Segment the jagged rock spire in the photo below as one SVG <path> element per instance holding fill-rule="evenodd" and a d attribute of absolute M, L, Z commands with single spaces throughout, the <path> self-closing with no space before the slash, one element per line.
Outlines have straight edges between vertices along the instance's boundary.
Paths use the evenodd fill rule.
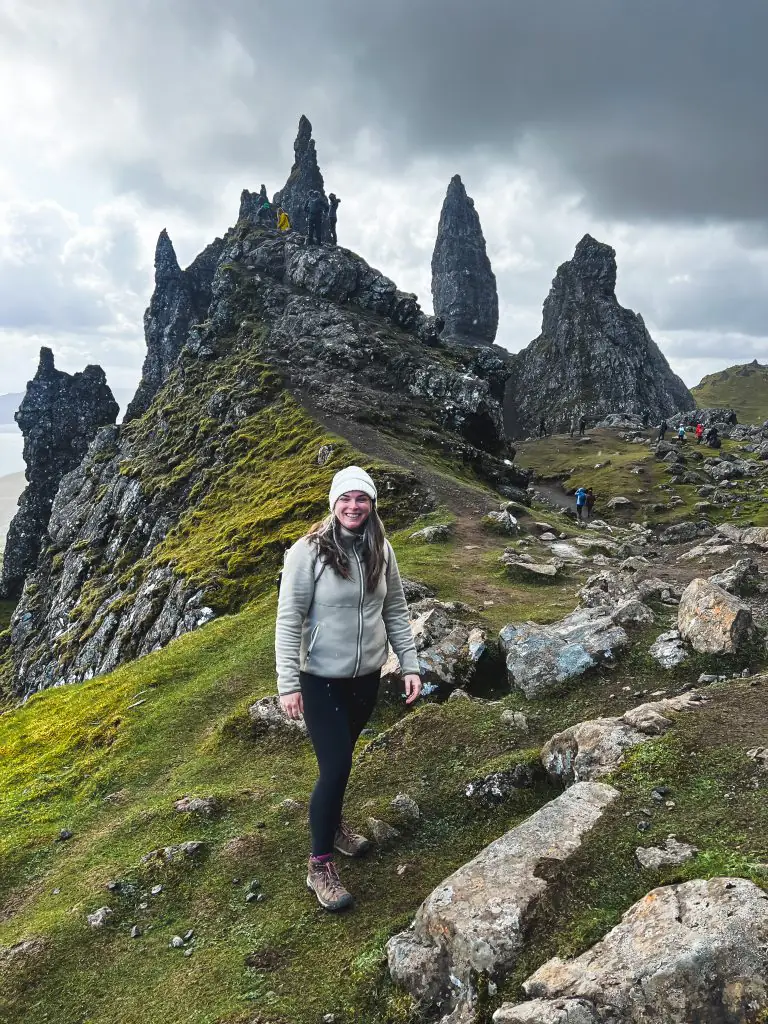
<path fill-rule="evenodd" d="M 25 579 L 35 567 L 50 517 L 52 504 L 62 478 L 79 464 L 99 427 L 115 423 L 119 407 L 107 383 L 103 369 L 97 365 L 88 365 L 84 371 L 71 375 L 56 369 L 52 350 L 43 346 L 35 377 L 30 381 L 15 418 L 24 436 L 24 455 L 28 485 L 19 501 L 19 510 L 9 526 L 0 580 L 0 596 L 13 599 L 20 595 Z"/>
<path fill-rule="evenodd" d="M 301 233 L 306 233 L 307 225 L 304 207 L 307 197 L 312 190 L 318 190 L 325 198 L 324 180 L 318 164 L 315 143 L 312 137 L 312 125 L 306 116 L 302 114 L 299 121 L 298 131 L 294 146 L 295 159 L 289 176 L 283 189 L 274 195 L 274 203 L 282 206 L 289 215 L 293 228 Z"/>
<path fill-rule="evenodd" d="M 590 426 L 611 412 L 640 413 L 647 408 L 655 421 L 694 407 L 695 401 L 681 379 L 675 375 L 649 333 L 641 316 L 621 306 L 616 297 L 616 255 L 613 248 L 587 234 L 577 244 L 573 257 L 559 267 L 543 307 L 542 333 L 518 354 L 505 393 L 505 427 L 509 436 L 523 436 L 536 430 L 543 418 L 549 431 L 566 430 L 572 417 L 586 416 Z"/>
<path fill-rule="evenodd" d="M 203 318 L 211 299 L 211 285 L 217 257 L 224 242 L 219 238 L 204 250 L 186 270 L 181 269 L 170 237 L 165 228 L 159 234 L 155 255 L 155 287 L 149 306 L 144 315 L 144 328 L 147 351 L 138 388 L 125 413 L 124 422 L 137 417 L 144 413 L 167 378 L 187 338 L 191 323 Z"/>
<path fill-rule="evenodd" d="M 437 237 L 432 259 L 432 295 L 435 315 L 443 318 L 445 322 L 444 338 L 479 345 L 493 344 L 498 324 L 498 300 L 495 276 L 486 252 L 486 246 L 479 218 L 472 199 L 468 195 L 459 175 L 455 175 L 450 181 L 441 212 Z"/>

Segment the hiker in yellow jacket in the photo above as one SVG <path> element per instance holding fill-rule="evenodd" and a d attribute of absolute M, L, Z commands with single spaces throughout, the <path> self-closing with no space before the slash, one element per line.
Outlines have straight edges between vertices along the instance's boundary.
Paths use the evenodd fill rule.
<path fill-rule="evenodd" d="M 290 220 L 286 212 L 280 207 L 278 207 L 277 214 L 277 226 L 279 231 L 286 232 L 291 229 L 291 225 Z"/>

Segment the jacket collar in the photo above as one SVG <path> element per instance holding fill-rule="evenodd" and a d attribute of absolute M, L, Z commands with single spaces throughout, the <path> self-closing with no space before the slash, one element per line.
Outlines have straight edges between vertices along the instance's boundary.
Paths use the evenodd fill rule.
<path fill-rule="evenodd" d="M 354 546 L 361 546 L 364 540 L 363 534 L 352 531 L 339 523 L 339 537 L 342 545 L 346 548 L 351 548 Z"/>

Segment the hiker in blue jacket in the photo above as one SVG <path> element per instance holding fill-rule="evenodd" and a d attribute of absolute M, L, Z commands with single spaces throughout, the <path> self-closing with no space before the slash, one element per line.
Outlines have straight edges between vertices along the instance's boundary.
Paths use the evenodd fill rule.
<path fill-rule="evenodd" d="M 579 522 L 583 522 L 583 516 L 587 500 L 587 492 L 583 487 L 579 487 L 575 493 L 576 508 L 577 518 Z"/>

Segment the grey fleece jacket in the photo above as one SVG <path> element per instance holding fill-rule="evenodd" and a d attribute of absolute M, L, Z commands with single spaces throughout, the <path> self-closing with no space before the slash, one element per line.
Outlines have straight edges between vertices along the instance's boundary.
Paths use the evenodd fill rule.
<path fill-rule="evenodd" d="M 300 690 L 299 670 L 331 678 L 348 678 L 368 674 L 382 667 L 388 656 L 388 640 L 397 655 L 403 674 L 419 673 L 419 665 L 395 554 L 386 540 L 387 565 L 375 590 L 370 593 L 365 586 L 365 564 L 362 552 L 362 538 L 342 527 L 342 540 L 350 556 L 350 579 L 345 579 L 318 561 L 316 547 L 305 537 L 296 542 L 286 554 L 279 596 L 275 645 L 279 694 L 283 695 Z"/>

